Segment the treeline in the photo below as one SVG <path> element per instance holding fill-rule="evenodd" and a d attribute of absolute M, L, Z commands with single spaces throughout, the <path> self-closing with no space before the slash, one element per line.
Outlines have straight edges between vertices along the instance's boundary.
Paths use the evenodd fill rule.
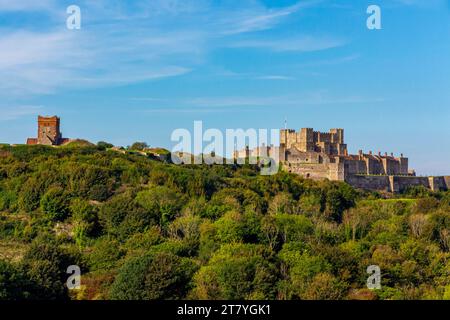
<path fill-rule="evenodd" d="M 405 194 L 387 199 L 383 195 L 358 191 L 344 183 L 326 181 L 316 182 L 286 173 L 262 177 L 255 166 L 180 166 L 163 163 L 138 155 L 115 152 L 103 143 L 96 146 L 51 148 L 42 146 L 0 146 L 0 299 L 435 299 L 450 299 L 450 193 L 433 193 L 421 188 L 411 189 Z M 68 277 L 66 270 L 72 264 L 82 268 L 82 288 L 68 292 L 65 284 Z M 379 265 L 382 275 L 381 290 L 368 290 L 366 268 L 371 265 Z"/>

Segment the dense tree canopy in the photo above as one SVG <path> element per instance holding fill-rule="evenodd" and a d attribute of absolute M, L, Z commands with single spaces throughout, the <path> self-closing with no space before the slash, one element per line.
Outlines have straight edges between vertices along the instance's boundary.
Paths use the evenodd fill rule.
<path fill-rule="evenodd" d="M 450 192 L 431 192 L 422 188 L 413 188 L 399 195 L 372 193 L 355 190 L 346 183 L 308 180 L 283 172 L 270 176 L 259 175 L 258 168 L 248 165 L 175 165 L 154 160 L 134 151 L 142 149 L 143 145 L 136 145 L 127 150 L 114 150 L 110 144 L 102 142 L 97 145 L 63 147 L 27 146 L 0 146 L 0 299 L 313 299 L 450 299 Z M 78 265 L 82 270 L 82 289 L 70 292 L 66 287 L 67 269 L 69 265 Z M 371 265 L 379 266 L 382 273 L 382 289 L 371 291 L 366 288 L 367 269 Z"/>

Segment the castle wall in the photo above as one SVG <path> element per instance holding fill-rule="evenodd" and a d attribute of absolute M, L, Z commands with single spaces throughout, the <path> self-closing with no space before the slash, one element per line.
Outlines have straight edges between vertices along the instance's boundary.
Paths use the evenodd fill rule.
<path fill-rule="evenodd" d="M 400 163 L 396 160 L 393 158 L 385 157 L 387 158 L 382 158 L 382 162 L 384 167 L 384 173 L 388 175 L 398 175 L 401 173 L 400 168 Z"/>
<path fill-rule="evenodd" d="M 403 175 L 408 175 L 408 170 L 409 172 L 408 165 L 408 158 L 404 158 L 403 155 L 399 158 L 400 166 L 400 174 Z"/>
<path fill-rule="evenodd" d="M 349 184 L 356 188 L 367 190 L 386 191 L 388 192 L 391 191 L 389 177 L 384 175 L 350 175 L 345 177 L 345 181 Z"/>
<path fill-rule="evenodd" d="M 279 151 L 279 161 L 281 162 L 285 162 L 286 160 L 286 148 L 284 144 L 280 144 Z"/>
<path fill-rule="evenodd" d="M 296 151 L 295 149 L 291 149 L 287 154 L 287 158 L 285 159 L 291 163 L 300 164 L 307 163 L 305 164 L 316 163 L 321 163 L 330 162 L 328 156 L 324 154 L 322 154 L 315 152 L 304 152 Z"/>
<path fill-rule="evenodd" d="M 403 191 L 409 187 L 418 186 L 423 186 L 427 188 L 431 189 L 429 178 L 430 177 L 425 177 L 405 176 L 390 176 L 391 192 L 399 192 Z"/>
<path fill-rule="evenodd" d="M 355 160 L 351 159 L 347 160 L 348 159 L 344 160 L 345 168 L 345 174 L 348 175 L 362 174 L 366 174 L 367 172 L 366 162 L 363 160 Z"/>
<path fill-rule="evenodd" d="M 332 141 L 332 137 L 331 133 L 326 133 L 314 131 L 314 141 L 317 142 L 322 142 L 331 143 Z"/>
<path fill-rule="evenodd" d="M 345 164 L 342 162 L 338 162 L 336 163 L 330 163 L 329 166 L 329 173 L 328 177 L 330 180 L 337 181 L 344 181 L 345 179 Z"/>
<path fill-rule="evenodd" d="M 372 190 L 393 192 L 397 193 L 405 190 L 409 187 L 418 186 L 423 186 L 433 191 L 446 190 L 450 190 L 450 177 L 425 177 L 381 175 L 350 175 L 345 177 L 346 182 L 356 188 L 367 190 Z"/>
<path fill-rule="evenodd" d="M 335 181 L 345 181 L 344 168 L 344 163 L 301 163 L 289 162 L 285 164 L 285 170 L 291 173 L 294 173 L 306 178 L 317 180 L 327 179 Z"/>
<path fill-rule="evenodd" d="M 444 176 L 443 178 L 445 182 L 447 189 L 448 190 L 450 190 L 450 176 Z"/>
<path fill-rule="evenodd" d="M 285 164 L 285 168 L 288 172 L 297 174 L 305 178 L 315 179 L 313 180 L 329 179 L 329 170 L 330 172 L 329 164 L 306 164 L 292 163 L 288 162 L 290 163 Z"/>
<path fill-rule="evenodd" d="M 445 191 L 450 189 L 450 177 L 447 177 L 441 176 L 439 177 L 429 177 L 429 181 L 430 189 L 434 191 Z"/>
<path fill-rule="evenodd" d="M 385 170 L 382 162 L 377 159 L 374 157 L 369 157 L 367 158 L 366 159 L 367 173 L 376 175 L 385 174 Z"/>

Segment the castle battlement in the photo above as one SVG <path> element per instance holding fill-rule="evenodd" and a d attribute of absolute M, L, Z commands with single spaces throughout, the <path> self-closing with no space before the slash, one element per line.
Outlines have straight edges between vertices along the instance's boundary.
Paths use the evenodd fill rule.
<path fill-rule="evenodd" d="M 348 154 L 347 150 L 347 146 L 344 142 L 344 129 L 331 129 L 328 133 L 316 131 L 312 128 L 303 128 L 298 132 L 292 129 L 284 129 L 280 131 L 280 145 L 288 149 L 295 148 L 303 152 L 322 152 L 327 154 L 340 155 Z"/>

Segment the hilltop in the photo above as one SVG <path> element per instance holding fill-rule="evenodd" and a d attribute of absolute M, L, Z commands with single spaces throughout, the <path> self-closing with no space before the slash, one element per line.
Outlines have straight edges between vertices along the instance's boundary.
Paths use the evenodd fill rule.
<path fill-rule="evenodd" d="M 83 143 L 70 146 L 0 146 L 0 298 L 81 299 L 373 299 L 450 298 L 450 194 L 446 192 L 432 192 L 424 188 L 412 188 L 402 194 L 386 199 L 379 193 L 358 191 L 344 182 L 332 181 L 313 181 L 285 172 L 263 177 L 255 165 L 174 165 L 153 155 L 167 153 L 163 150 L 133 151 Z M 75 264 L 82 268 L 82 289 L 68 292 L 64 285 L 67 278 L 66 267 Z M 366 289 L 367 269 L 371 265 L 378 265 L 382 271 L 382 289 L 373 291 Z"/>

